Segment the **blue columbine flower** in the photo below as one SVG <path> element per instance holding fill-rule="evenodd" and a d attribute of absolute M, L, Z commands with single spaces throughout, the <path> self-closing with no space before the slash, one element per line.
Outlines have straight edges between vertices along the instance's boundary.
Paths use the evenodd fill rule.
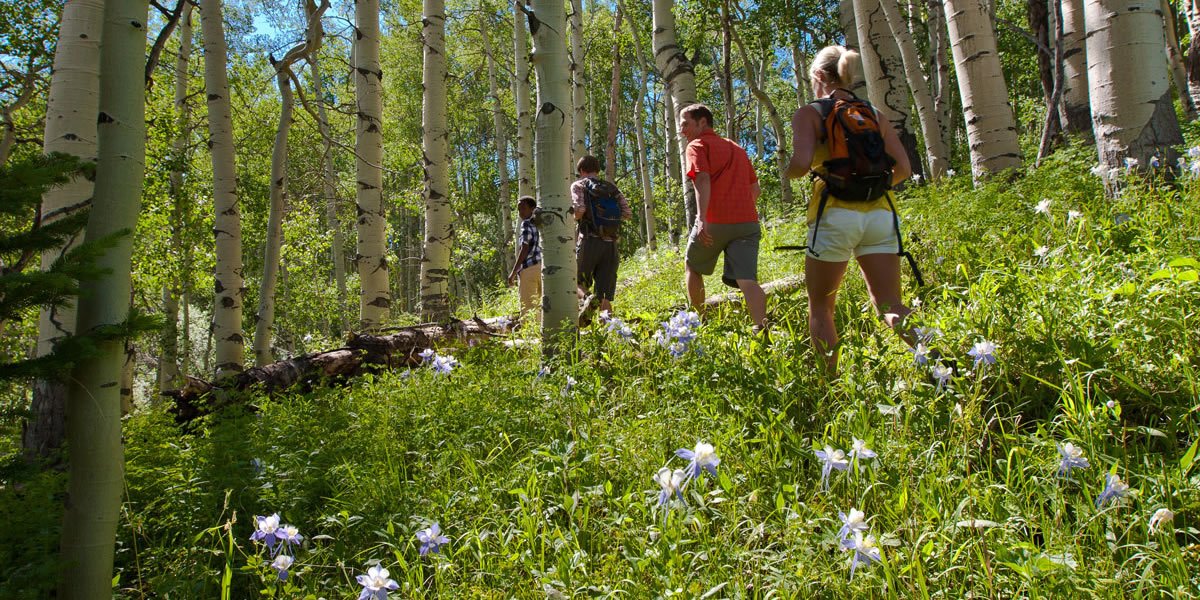
<path fill-rule="evenodd" d="M 941 333 L 940 329 L 931 327 L 928 328 L 924 327 L 915 327 L 913 330 L 915 337 L 920 341 L 926 344 L 931 343 Z"/>
<path fill-rule="evenodd" d="M 435 351 L 431 348 L 427 348 L 418 353 L 418 355 L 421 359 L 422 363 L 428 363 L 433 359 L 435 355 Z"/>
<path fill-rule="evenodd" d="M 930 351 L 923 342 L 918 342 L 916 346 L 908 349 L 914 354 L 914 363 L 917 365 L 926 365 L 930 357 Z"/>
<path fill-rule="evenodd" d="M 364 588 L 357 600 L 386 600 L 388 591 L 395 590 L 399 587 L 397 582 L 389 578 L 389 571 L 377 565 L 369 568 L 367 574 L 357 576 L 356 580 Z"/>
<path fill-rule="evenodd" d="M 828 489 L 828 476 L 834 469 L 844 471 L 848 469 L 849 463 L 843 451 L 839 449 L 835 449 L 828 445 L 822 450 L 815 450 L 816 455 L 822 462 L 822 474 L 821 479 L 822 489 Z"/>
<path fill-rule="evenodd" d="M 1058 446 L 1058 451 L 1062 457 L 1057 474 L 1061 477 L 1069 477 L 1071 469 L 1080 468 L 1089 468 L 1090 465 L 1088 459 L 1083 456 L 1083 450 L 1072 443 L 1068 442 Z"/>
<path fill-rule="evenodd" d="M 717 477 L 717 467 L 721 461 L 715 453 L 714 447 L 710 444 L 698 442 L 693 450 L 685 449 L 679 449 L 675 451 L 676 456 L 690 461 L 685 471 L 691 478 L 699 477 L 702 471 L 706 471 L 713 477 Z"/>
<path fill-rule="evenodd" d="M 974 358 L 976 367 L 980 366 L 981 362 L 985 366 L 994 364 L 996 360 L 995 354 L 996 346 L 993 342 L 986 340 L 982 340 L 979 342 L 975 343 L 973 348 L 967 353 Z"/>
<path fill-rule="evenodd" d="M 256 524 L 256 529 L 249 539 L 260 542 L 267 546 L 273 553 L 278 540 L 277 534 L 280 524 L 280 519 L 278 513 L 267 516 L 255 516 Z"/>
<path fill-rule="evenodd" d="M 429 363 L 432 369 L 437 373 L 443 375 L 449 375 L 459 363 L 453 356 L 448 355 L 444 356 L 439 354 L 434 356 L 431 362 Z"/>
<path fill-rule="evenodd" d="M 682 491 L 684 484 L 687 479 L 687 474 L 682 470 L 677 469 L 673 470 L 668 467 L 662 467 L 653 477 L 654 481 L 659 484 L 661 489 L 658 502 L 659 505 L 664 505 L 674 496 L 678 498 L 681 502 L 684 502 Z"/>
<path fill-rule="evenodd" d="M 952 370 L 948 367 L 940 364 L 931 367 L 931 376 L 937 381 L 937 389 L 940 390 L 950 383 L 952 375 Z"/>
<path fill-rule="evenodd" d="M 494 326 L 498 329 L 502 331 L 507 329 L 511 327 L 512 321 L 509 317 L 505 316 L 498 316 L 494 321 Z"/>
<path fill-rule="evenodd" d="M 1117 501 L 1130 495 L 1130 488 L 1119 476 L 1110 473 L 1106 475 L 1106 483 L 1105 488 L 1096 500 L 1097 507 L 1101 507 L 1110 502 Z"/>
<path fill-rule="evenodd" d="M 277 575 L 280 581 L 286 581 L 289 575 L 288 571 L 294 562 L 294 558 L 285 554 L 277 555 L 270 565 L 277 573 Z"/>
<path fill-rule="evenodd" d="M 839 512 L 839 518 L 843 524 L 838 533 L 839 538 L 843 543 L 849 539 L 857 533 L 862 533 L 867 531 L 867 525 L 865 521 L 865 515 L 863 511 L 851 508 L 848 514 L 843 512 Z"/>
<path fill-rule="evenodd" d="M 866 459 L 876 458 L 877 454 L 867 446 L 865 441 L 858 438 L 854 438 L 853 445 L 849 455 L 850 458 L 861 460 Z"/>
<path fill-rule="evenodd" d="M 423 556 L 429 553 L 436 553 L 440 551 L 440 547 L 450 541 L 450 539 L 441 534 L 440 525 L 435 522 L 429 528 L 418 531 L 416 535 L 421 544 L 419 554 Z"/>
<path fill-rule="evenodd" d="M 881 561 L 880 549 L 876 545 L 874 536 L 859 531 L 854 533 L 854 538 L 843 541 L 843 548 L 854 551 L 851 564 L 850 578 L 852 579 L 855 571 L 859 564 L 869 564 Z"/>

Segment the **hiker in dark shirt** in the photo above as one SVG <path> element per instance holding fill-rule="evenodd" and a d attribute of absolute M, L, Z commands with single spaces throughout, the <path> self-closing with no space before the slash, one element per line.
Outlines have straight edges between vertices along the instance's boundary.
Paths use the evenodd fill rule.
<path fill-rule="evenodd" d="M 587 298 L 581 322 L 585 321 L 597 304 L 601 311 L 611 311 L 615 292 L 619 259 L 617 245 L 620 223 L 631 218 L 632 213 L 624 196 L 615 185 L 598 177 L 600 163 L 594 156 L 586 155 L 577 162 L 577 172 L 580 178 L 571 185 L 571 195 L 574 216 L 579 225 L 577 245 L 578 291 L 580 299 Z M 604 209 L 607 214 L 597 214 Z"/>

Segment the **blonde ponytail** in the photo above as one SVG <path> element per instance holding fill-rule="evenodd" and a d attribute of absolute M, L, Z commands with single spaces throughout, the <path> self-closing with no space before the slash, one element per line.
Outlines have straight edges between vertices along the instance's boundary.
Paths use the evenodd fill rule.
<path fill-rule="evenodd" d="M 819 73 L 824 81 L 837 87 L 850 88 L 856 82 L 861 61 L 859 53 L 841 46 L 827 46 L 818 52 L 814 58 L 809 70 L 810 81 L 816 82 Z"/>

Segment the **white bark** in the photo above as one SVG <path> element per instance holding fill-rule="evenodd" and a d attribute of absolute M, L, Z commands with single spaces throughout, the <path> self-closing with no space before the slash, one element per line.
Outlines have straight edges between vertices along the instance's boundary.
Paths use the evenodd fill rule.
<path fill-rule="evenodd" d="M 423 76 L 424 85 L 422 119 L 425 182 L 424 193 L 426 224 L 421 269 L 421 313 L 426 320 L 444 320 L 450 317 L 450 262 L 454 233 L 454 222 L 449 193 L 449 160 L 446 109 L 445 13 L 443 0 L 424 0 L 422 38 L 424 47 Z"/>
<path fill-rule="evenodd" d="M 533 62 L 537 72 L 538 110 L 536 120 L 538 197 L 540 202 L 539 225 L 543 247 L 543 351 L 548 356 L 554 355 L 565 340 L 575 335 L 577 324 L 576 276 L 577 268 L 574 247 L 574 221 L 570 214 L 571 201 L 569 187 L 571 171 L 568 122 L 566 110 L 570 108 L 569 70 L 564 33 L 566 22 L 562 0 L 534 0 L 529 20 L 534 42 Z"/>
<path fill-rule="evenodd" d="M 666 173 L 667 191 L 665 198 L 672 198 L 674 189 L 684 190 L 686 177 L 680 165 L 683 158 L 678 136 L 677 115 L 672 96 L 669 89 L 665 89 L 662 97 L 664 105 L 664 137 L 666 141 Z M 689 228 L 692 221 L 693 204 L 689 203 L 687 198 L 681 195 L 679 204 L 671 206 L 670 213 L 680 216 L 672 223 L 671 234 L 671 244 L 678 246 L 681 235 L 680 228 L 674 223 L 683 223 Z"/>
<path fill-rule="evenodd" d="M 696 102 L 696 89 L 694 67 L 676 41 L 673 11 L 674 4 L 673 0 L 653 0 L 653 45 L 657 69 L 662 76 L 674 107 L 672 112 L 676 112 Z M 695 218 L 695 190 L 690 180 L 685 175 L 685 163 L 680 159 L 679 170 L 683 190 L 686 221 L 686 228 L 690 230 Z M 680 153 L 686 150 L 687 140 L 676 132 Z"/>
<path fill-rule="evenodd" d="M 853 0 L 855 20 L 862 61 L 862 66 L 871 104 L 886 118 L 890 121 L 908 153 L 913 172 L 917 174 L 923 173 L 921 157 L 917 149 L 916 137 L 910 130 L 910 90 L 899 48 L 881 8 L 881 0 Z"/>
<path fill-rule="evenodd" d="M 964 112 L 971 157 L 973 177 L 979 180 L 1006 170 L 1019 167 L 1022 163 L 1015 122 L 997 52 L 995 35 L 986 6 L 979 0 L 945 0 L 950 40 Z"/>
<path fill-rule="evenodd" d="M 586 83 L 585 60 L 583 41 L 583 7 L 582 0 L 570 0 L 571 12 L 569 16 L 571 53 L 570 58 L 571 86 L 571 121 L 572 159 L 577 160 L 586 154 Z"/>
<path fill-rule="evenodd" d="M 1084 8 L 1087 36 L 1088 73 L 1093 124 L 1101 166 L 1108 169 L 1124 168 L 1124 159 L 1138 159 L 1140 167 L 1147 168 L 1152 157 L 1158 156 L 1163 165 L 1173 165 L 1177 156 L 1174 146 L 1184 143 L 1174 110 L 1166 64 L 1162 54 L 1164 43 L 1158 0 L 1085 0 Z"/>
<path fill-rule="evenodd" d="M 322 186 L 326 212 L 326 226 L 332 232 L 331 253 L 334 281 L 337 291 L 336 319 L 333 326 L 335 335 L 341 335 L 344 325 L 342 319 L 346 312 L 348 296 L 346 282 L 344 247 L 345 242 L 339 215 L 338 180 L 333 159 L 333 146 L 326 106 L 322 71 L 317 51 L 313 52 L 308 61 L 312 71 L 312 82 L 318 117 L 318 125 L 322 138 L 322 165 L 323 169 Z"/>
<path fill-rule="evenodd" d="M 1165 38 L 1165 48 L 1171 75 L 1187 120 L 1195 120 L 1197 116 L 1197 107 L 1189 93 L 1187 76 L 1184 64 L 1179 41 L 1175 33 L 1176 26 L 1174 9 L 1168 0 L 1161 0 L 1160 4 L 1163 17 L 1163 26 Z"/>
<path fill-rule="evenodd" d="M 853 0 L 839 0 L 839 24 L 843 32 L 846 47 L 862 52 L 855 14 L 855 8 Z M 860 79 L 851 83 L 850 91 L 860 98 L 865 98 L 869 96 L 865 79 Z M 867 57 L 862 56 L 864 64 Z M 865 65 L 863 67 L 865 74 Z"/>
<path fill-rule="evenodd" d="M 525 0 L 515 0 L 514 23 L 514 78 L 513 82 L 515 105 L 517 115 L 516 150 L 518 197 L 534 195 L 533 138 L 532 140 L 533 120 L 530 96 L 530 71 L 527 30 L 525 23 L 525 16 L 521 9 L 524 5 Z"/>
<path fill-rule="evenodd" d="M 57 46 L 47 101 L 43 148 L 45 153 L 56 152 L 67 153 L 87 161 L 95 161 L 99 94 L 100 53 L 104 8 L 104 0 L 69 0 L 63 9 Z M 43 457 L 63 444 L 65 422 L 66 385 L 60 381 L 37 380 L 34 385 L 32 413 L 24 434 L 24 445 L 27 455 Z M 48 224 L 90 206 L 93 190 L 93 182 L 80 176 L 43 194 L 41 212 L 44 222 Z M 37 356 L 49 355 L 56 341 L 74 333 L 76 316 L 74 303 L 63 306 L 42 309 L 39 316 Z M 61 248 L 44 252 L 41 257 L 41 269 L 46 270 L 75 244 L 73 239 Z"/>
<path fill-rule="evenodd" d="M 1063 53 L 1064 85 L 1060 109 L 1060 118 L 1066 132 L 1091 137 L 1091 122 L 1087 59 L 1085 43 L 1085 27 L 1083 9 L 1083 0 L 1061 0 L 1063 19 Z"/>
<path fill-rule="evenodd" d="M 610 92 L 605 151 L 605 178 L 610 181 L 615 181 L 617 170 L 617 154 L 616 141 L 618 129 L 620 122 L 621 88 L 621 51 L 619 43 L 614 43 L 612 72 Z M 621 26 L 622 16 L 622 11 L 618 7 L 614 19 L 614 40 L 618 38 Z"/>
<path fill-rule="evenodd" d="M 281 99 L 281 111 L 272 153 L 269 208 L 263 263 L 263 276 L 260 282 L 259 305 L 255 321 L 255 334 L 253 344 L 256 366 L 262 367 L 275 361 L 270 348 L 274 327 L 275 295 L 283 236 L 282 227 L 287 181 L 286 170 L 289 133 L 292 119 L 294 97 L 291 87 L 290 72 L 287 65 L 277 65 L 276 79 Z"/>
<path fill-rule="evenodd" d="M 907 26 L 898 9 L 890 0 L 880 0 L 879 5 L 883 12 L 901 54 L 907 79 L 910 84 L 922 131 L 926 154 L 929 165 L 929 174 L 932 179 L 940 179 L 949 167 L 949 153 L 945 145 L 926 79 L 921 67 L 921 62 Z"/>
<path fill-rule="evenodd" d="M 206 0 L 201 7 L 201 15 L 205 60 L 205 82 L 208 110 L 209 145 L 214 179 L 214 235 L 216 251 L 215 282 L 215 301 L 212 332 L 215 338 L 216 374 L 218 379 L 240 372 L 243 368 L 244 340 L 242 330 L 242 314 L 244 298 L 240 208 L 236 185 L 235 153 L 227 71 L 227 49 L 224 32 L 222 0 Z"/>
<path fill-rule="evenodd" d="M 70 473 L 66 509 L 60 543 L 63 569 L 57 596 L 68 600 L 111 597 L 112 589 L 114 546 L 123 489 L 123 461 L 121 415 L 121 385 L 124 339 L 99 341 L 96 355 L 80 362 L 73 371 L 67 400 L 67 440 L 70 450 Z M 84 242 L 95 241 L 136 226 L 142 189 L 145 157 L 144 69 L 128 67 L 145 60 L 147 4 L 146 0 L 109 0 L 105 6 L 98 128 L 98 156 L 93 209 L 90 213 Z M 83 282 L 77 322 L 80 333 L 123 323 L 128 317 L 130 303 L 133 237 L 127 234 L 100 256 L 96 265 L 109 271 L 101 280 Z"/>
<path fill-rule="evenodd" d="M 357 249 L 356 261 L 360 285 L 360 329 L 369 330 L 382 326 L 388 317 L 391 304 L 388 274 L 386 239 L 387 224 L 382 195 L 382 161 L 383 157 L 382 134 L 382 117 L 383 107 L 382 74 L 380 62 L 379 0 L 355 0 L 356 35 L 354 46 L 354 70 L 357 110 L 356 142 L 357 190 Z"/>
<path fill-rule="evenodd" d="M 499 91 L 496 63 L 488 31 L 492 26 L 490 18 L 484 17 L 484 21 L 480 30 L 488 67 L 489 93 L 493 106 L 493 124 L 497 155 L 498 189 L 497 208 L 500 226 L 500 236 L 497 249 L 501 259 L 501 277 L 507 277 L 515 257 L 512 246 L 514 238 L 514 234 L 511 216 L 512 204 L 510 197 L 510 185 L 508 173 L 508 147 L 506 119 Z"/>
<path fill-rule="evenodd" d="M 644 99 L 647 95 L 648 81 L 651 74 L 643 53 L 638 29 L 632 15 L 627 20 L 634 44 L 634 54 L 639 67 L 639 86 L 634 109 L 637 150 L 641 166 L 639 170 L 643 196 L 643 208 L 647 246 L 652 251 L 657 249 L 656 221 L 654 211 L 654 198 L 652 184 L 652 172 L 653 162 L 650 157 L 650 151 L 646 143 L 645 128 Z M 618 11 L 624 12 L 624 0 L 618 0 Z M 651 119 L 652 125 L 655 119 Z"/>
<path fill-rule="evenodd" d="M 188 201 L 183 183 L 184 167 L 186 163 L 187 145 L 190 129 L 190 107 L 188 100 L 189 67 L 192 41 L 191 3 L 184 3 L 178 24 L 179 46 L 176 58 L 174 84 L 174 105 L 177 129 L 172 144 L 173 167 L 169 177 L 169 188 L 173 206 L 171 221 L 171 247 L 181 254 L 178 275 L 163 287 L 163 305 L 165 324 L 162 334 L 162 346 L 157 375 L 159 392 L 178 389 L 180 381 L 178 346 L 178 327 L 179 297 L 182 292 L 180 281 L 187 279 L 189 271 L 185 268 L 190 265 L 190 248 L 183 248 L 181 233 L 184 226 L 184 216 Z"/>
<path fill-rule="evenodd" d="M 955 124 L 952 113 L 952 95 L 949 62 L 946 20 L 942 0 L 927 0 L 928 32 L 930 55 L 930 80 L 935 112 L 937 116 L 943 144 L 948 149 L 953 147 Z"/>

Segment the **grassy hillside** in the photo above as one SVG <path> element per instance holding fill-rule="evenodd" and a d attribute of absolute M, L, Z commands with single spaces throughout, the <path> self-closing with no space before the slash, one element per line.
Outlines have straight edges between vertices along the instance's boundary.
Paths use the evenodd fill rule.
<path fill-rule="evenodd" d="M 573 356 L 541 374 L 537 348 L 498 344 L 438 349 L 461 362 L 448 376 L 426 368 L 356 380 L 343 387 L 254 399 L 254 413 L 226 411 L 183 436 L 162 409 L 142 411 L 127 421 L 127 499 L 118 550 L 121 597 L 204 598 L 354 598 L 362 588 L 354 579 L 375 562 L 389 570 L 399 597 L 493 598 L 628 597 L 1186 597 L 1200 595 L 1200 460 L 1200 334 L 1200 182 L 1164 183 L 1121 175 L 1117 200 L 1107 200 L 1087 154 L 1065 152 L 1026 178 L 973 189 L 964 177 L 907 191 L 902 200 L 907 236 L 929 285 L 909 293 L 919 302 L 914 325 L 939 331 L 929 344 L 958 365 L 947 387 L 932 384 L 927 370 L 872 314 L 860 278 L 849 278 L 836 317 L 843 336 L 842 376 L 823 380 L 808 342 L 804 291 L 770 299 L 774 330 L 770 343 L 751 335 L 748 318 L 737 307 L 707 316 L 688 350 L 677 358 L 652 338 L 683 301 L 681 257 L 673 248 L 624 261 L 616 313 L 633 331 L 629 340 L 599 324 L 585 331 Z M 36 480 L 0 499 L 10 530 L 4 598 L 33 591 L 52 566 L 36 561 L 54 522 L 34 509 L 50 501 L 51 483 Z M 279 580 L 262 545 L 251 540 L 256 516 L 276 513 L 305 537 L 286 583 Z M 660 505 L 659 468 L 686 469 L 675 451 L 711 443 L 720 464 L 688 482 L 680 495 Z M 768 226 L 761 271 L 764 281 L 801 272 L 803 256 L 769 249 L 803 239 L 796 219 Z M 842 548 L 839 514 L 861 509 L 880 560 Z M 876 453 L 829 473 L 824 490 L 818 449 L 851 450 L 856 439 Z M 437 522 L 450 542 L 422 557 L 417 532 Z M 1080 448 L 1089 466 L 1057 476 L 1066 442 Z M 967 351 L 983 340 L 995 343 L 996 364 L 976 366 Z M 1126 497 L 1103 495 L 1110 473 L 1129 485 Z M 1162 507 L 1174 512 L 1174 521 L 1151 532 L 1148 521 Z M 510 312 L 517 302 L 511 292 L 481 314 Z"/>

